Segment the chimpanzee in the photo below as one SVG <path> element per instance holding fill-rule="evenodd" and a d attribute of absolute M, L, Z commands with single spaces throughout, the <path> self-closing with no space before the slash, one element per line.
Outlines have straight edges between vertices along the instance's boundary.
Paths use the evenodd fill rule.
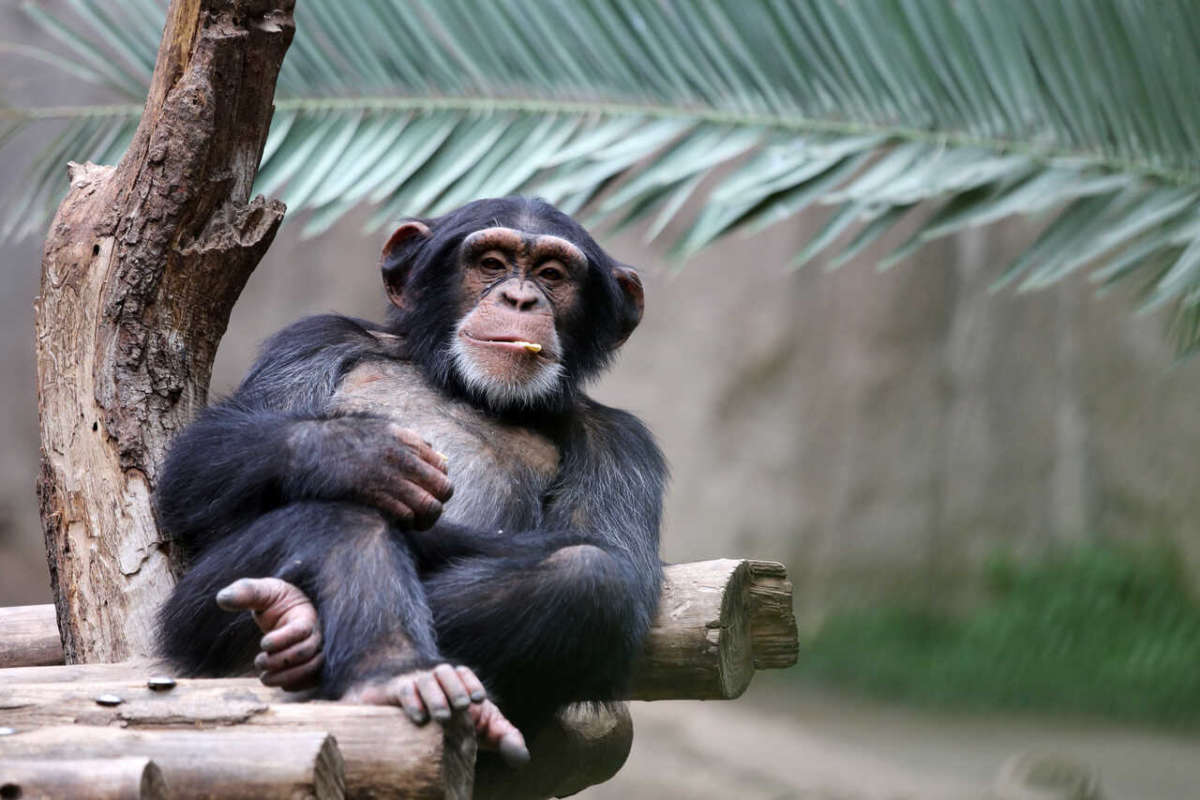
<path fill-rule="evenodd" d="M 658 538 L 666 466 L 652 437 L 637 418 L 587 398 L 581 384 L 604 368 L 641 319 L 644 293 L 636 271 L 613 260 L 576 221 L 538 198 L 482 199 L 438 218 L 406 220 L 386 243 L 380 265 L 391 306 L 386 325 L 334 315 L 305 318 L 272 337 L 234 395 L 205 409 L 172 443 L 157 491 L 159 519 L 192 561 L 160 615 L 160 652 L 189 675 L 223 675 L 258 668 L 266 682 L 291 688 L 316 673 L 323 696 L 400 705 L 418 723 L 470 708 L 483 744 L 518 760 L 526 755 L 519 729 L 536 729 L 562 704 L 618 698 L 656 607 L 661 579 Z M 222 608 L 258 610 L 255 615 L 223 613 Z"/>

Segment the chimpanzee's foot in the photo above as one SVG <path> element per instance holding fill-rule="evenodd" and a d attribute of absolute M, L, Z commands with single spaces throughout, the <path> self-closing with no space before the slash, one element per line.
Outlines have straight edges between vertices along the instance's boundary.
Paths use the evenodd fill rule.
<path fill-rule="evenodd" d="M 255 621 L 265 634 L 260 643 L 261 650 L 254 663 L 263 685 L 277 686 L 289 691 L 297 691 L 317 686 L 323 664 L 322 637 L 314 605 L 297 586 L 276 578 L 245 579 L 237 580 L 217 593 L 216 600 L 220 607 L 229 611 L 250 610 Z"/>
<path fill-rule="evenodd" d="M 384 682 L 372 682 L 353 687 L 342 699 L 352 702 L 401 706 L 414 723 L 420 725 L 432 718 L 441 722 L 448 721 L 454 712 L 466 710 L 475 725 L 479 747 L 497 751 L 512 765 L 521 765 L 530 759 L 522 734 L 487 697 L 483 684 L 469 667 L 441 664 L 431 670 L 423 670 L 401 675 Z"/>

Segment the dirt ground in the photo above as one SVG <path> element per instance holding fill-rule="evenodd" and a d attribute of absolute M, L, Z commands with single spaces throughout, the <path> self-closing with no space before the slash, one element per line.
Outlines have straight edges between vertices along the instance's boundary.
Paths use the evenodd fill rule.
<path fill-rule="evenodd" d="M 991 785 L 1001 765 L 1012 756 L 1030 751 L 1058 753 L 1098 771 L 1104 800 L 1194 800 L 1200 796 L 1200 736 L 1132 728 L 1106 723 L 1013 716 L 966 716 L 907 709 L 813 691 L 796 693 L 765 681 L 738 701 L 634 703 L 632 708 L 635 725 L 634 749 L 624 769 L 612 781 L 577 795 L 586 800 L 640 800 L 644 798 L 672 798 L 772 800 L 992 800 Z"/>

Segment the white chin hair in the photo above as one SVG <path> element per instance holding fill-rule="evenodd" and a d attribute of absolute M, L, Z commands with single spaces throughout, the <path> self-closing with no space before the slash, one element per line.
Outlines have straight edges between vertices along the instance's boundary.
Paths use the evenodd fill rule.
<path fill-rule="evenodd" d="M 564 370 L 559 362 L 545 362 L 539 365 L 537 372 L 532 377 L 520 382 L 499 380 L 489 374 L 474 361 L 461 336 L 454 336 L 452 351 L 455 367 L 469 390 L 484 397 L 494 406 L 514 408 L 535 405 L 557 391 Z"/>

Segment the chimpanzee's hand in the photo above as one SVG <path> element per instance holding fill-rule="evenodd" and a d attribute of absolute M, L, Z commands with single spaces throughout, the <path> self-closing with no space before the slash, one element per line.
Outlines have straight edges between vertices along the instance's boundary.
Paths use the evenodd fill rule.
<path fill-rule="evenodd" d="M 510 765 L 519 766 L 529 761 L 530 757 L 523 735 L 487 696 L 483 684 L 470 668 L 443 663 L 430 670 L 421 670 L 399 675 L 386 681 L 371 681 L 351 688 L 342 699 L 349 702 L 400 706 L 414 723 L 422 726 L 432 718 L 441 722 L 448 721 L 455 712 L 467 712 L 474 725 L 479 746 L 484 749 L 498 751 Z"/>
<path fill-rule="evenodd" d="M 277 578 L 245 579 L 237 580 L 217 593 L 216 600 L 219 606 L 228 611 L 252 611 L 253 618 L 265 635 L 259 644 L 262 649 L 254 663 L 263 685 L 280 687 L 288 691 L 297 691 L 318 685 L 323 664 L 322 637 L 315 608 L 307 596 L 296 586 Z"/>
<path fill-rule="evenodd" d="M 430 528 L 440 516 L 443 503 L 450 499 L 453 489 L 447 474 L 448 459 L 417 434 L 385 419 L 351 416 L 296 424 L 288 441 L 289 449 L 288 477 L 284 481 L 284 491 L 291 499 L 304 497 L 358 502 L 374 507 L 403 524 L 422 530 Z"/>

